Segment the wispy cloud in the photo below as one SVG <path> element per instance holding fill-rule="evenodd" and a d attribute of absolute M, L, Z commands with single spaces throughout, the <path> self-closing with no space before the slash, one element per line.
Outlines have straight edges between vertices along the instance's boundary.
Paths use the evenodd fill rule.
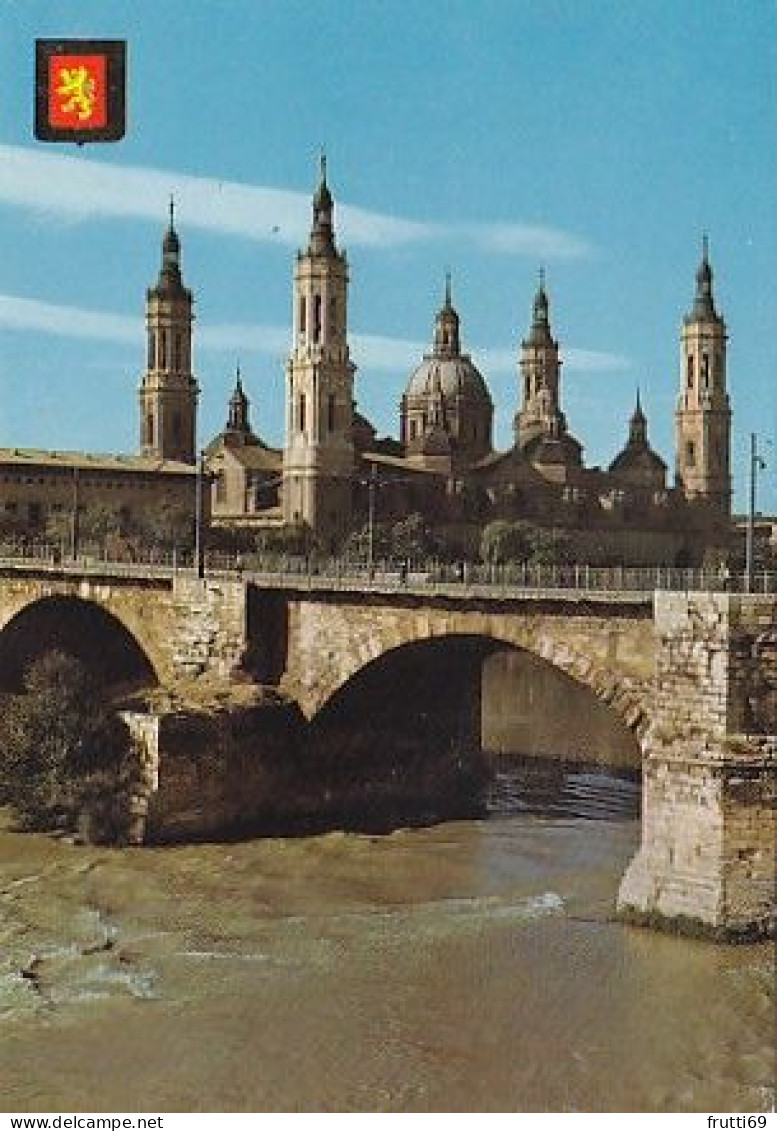
<path fill-rule="evenodd" d="M 0 294 L 0 328 L 88 340 L 108 341 L 141 349 L 144 338 L 144 327 L 141 318 L 101 312 L 8 295 Z M 289 328 L 249 323 L 224 323 L 199 328 L 196 341 L 200 350 L 218 352 L 252 351 L 277 358 L 285 357 L 290 345 Z M 351 337 L 352 354 L 362 371 L 406 372 L 416 365 L 429 348 L 427 343 L 355 332 Z M 566 371 L 628 371 L 632 365 L 628 358 L 604 351 L 566 348 L 562 354 Z M 484 348 L 472 350 L 474 361 L 488 374 L 514 373 L 517 362 L 516 348 Z"/>
<path fill-rule="evenodd" d="M 625 356 L 605 351 L 565 347 L 559 351 L 565 372 L 588 372 L 593 371 L 624 372 L 632 369 L 632 362 Z M 486 371 L 500 372 L 513 371 L 517 365 L 518 351 L 516 347 L 510 349 L 487 349 L 473 352 Z"/>
<path fill-rule="evenodd" d="M 178 204 L 183 225 L 228 235 L 297 246 L 303 241 L 309 224 L 310 199 L 307 193 L 136 166 L 118 166 L 79 156 L 42 153 L 18 146 L 0 145 L 0 203 L 60 216 L 78 222 L 97 217 L 152 220 L 158 223 L 172 192 Z M 545 225 L 497 222 L 436 223 L 419 221 L 376 212 L 346 204 L 338 204 L 338 225 L 345 245 L 384 248 L 455 240 L 482 251 L 547 260 L 573 259 L 589 255 L 591 247 L 582 237 Z"/>
<path fill-rule="evenodd" d="M 12 330 L 34 332 L 58 336 L 136 344 L 142 341 L 143 327 L 141 321 L 126 316 L 95 312 L 79 308 L 0 294 L 0 327 Z"/>

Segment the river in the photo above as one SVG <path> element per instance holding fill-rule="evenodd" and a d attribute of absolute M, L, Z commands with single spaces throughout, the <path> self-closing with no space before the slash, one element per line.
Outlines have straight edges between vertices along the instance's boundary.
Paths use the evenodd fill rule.
<path fill-rule="evenodd" d="M 350 833 L 126 850 L 84 848 L 41 836 L 0 832 L 0 1089 L 8 1111 L 770 1111 L 774 1098 L 774 952 L 768 944 L 733 947 L 670 937 L 626 926 L 612 918 L 618 881 L 638 842 L 638 786 L 633 780 L 582 767 L 502 762 L 483 817 L 371 836 Z"/>

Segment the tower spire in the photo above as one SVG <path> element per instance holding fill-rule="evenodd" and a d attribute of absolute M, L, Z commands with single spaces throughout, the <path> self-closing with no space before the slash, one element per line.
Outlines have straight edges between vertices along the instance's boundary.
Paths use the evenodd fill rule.
<path fill-rule="evenodd" d="M 629 443 L 633 445 L 645 445 L 647 442 L 647 419 L 642 409 L 639 385 L 637 387 L 635 408 L 630 421 L 629 438 Z"/>
<path fill-rule="evenodd" d="M 251 432 L 249 421 L 249 401 L 243 389 L 241 371 L 239 361 L 236 366 L 236 378 L 235 387 L 229 402 L 228 420 L 226 429 L 228 433 L 250 436 Z"/>
<path fill-rule="evenodd" d="M 452 305 L 451 294 L 451 275 L 450 270 L 446 270 L 445 277 L 445 289 L 443 305 L 436 315 L 433 349 L 434 356 L 450 358 L 459 356 L 461 352 L 460 337 L 460 323 L 458 314 Z"/>
<path fill-rule="evenodd" d="M 313 200 L 313 220 L 308 249 L 309 254 L 329 254 L 336 253 L 334 238 L 333 215 L 333 199 L 327 183 L 327 176 L 326 155 L 322 148 L 319 158 L 319 181 Z"/>
<path fill-rule="evenodd" d="M 693 306 L 687 321 L 718 321 L 718 316 L 714 305 L 713 286 L 713 274 L 709 259 L 709 242 L 707 233 L 703 233 L 702 240 L 702 258 L 696 273 L 696 288 Z"/>

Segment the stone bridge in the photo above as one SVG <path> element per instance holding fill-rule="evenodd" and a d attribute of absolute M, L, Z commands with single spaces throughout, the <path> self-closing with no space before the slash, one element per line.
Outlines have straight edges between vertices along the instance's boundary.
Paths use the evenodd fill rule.
<path fill-rule="evenodd" d="M 19 683 L 19 669 L 30 654 L 44 650 L 46 638 L 77 653 L 100 669 L 103 651 L 112 647 L 131 666 L 134 658 L 142 680 L 171 688 L 203 675 L 228 682 L 240 668 L 247 651 L 246 585 L 238 578 L 199 579 L 183 572 L 126 569 L 119 566 L 75 568 L 30 564 L 0 567 L 0 681 L 5 670 L 10 684 Z"/>
<path fill-rule="evenodd" d="M 774 932 L 775 774 L 777 751 L 777 597 L 718 593 L 611 594 L 581 591 L 489 591 L 484 587 L 405 587 L 264 576 L 215 575 L 202 580 L 187 573 L 105 567 L 0 566 L 0 676 L 13 669 L 13 653 L 42 647 L 55 609 L 64 613 L 72 639 L 84 638 L 91 650 L 114 641 L 141 660 L 158 683 L 171 689 L 204 679 L 228 689 L 233 681 L 255 679 L 276 684 L 311 718 L 344 686 L 374 661 L 406 646 L 456 636 L 485 639 L 532 652 L 590 689 L 638 736 L 643 754 L 642 846 L 623 879 L 618 905 L 637 919 L 702 927 L 725 935 Z"/>
<path fill-rule="evenodd" d="M 652 599 L 642 597 L 619 601 L 614 598 L 525 593 L 508 600 L 498 595 L 487 601 L 479 593 L 419 597 L 402 591 L 367 593 L 307 593 L 282 595 L 286 652 L 280 686 L 297 701 L 308 718 L 312 718 L 329 700 L 369 663 L 406 645 L 456 636 L 477 637 L 531 652 L 582 684 L 611 708 L 639 737 L 648 729 L 653 699 L 654 644 Z"/>

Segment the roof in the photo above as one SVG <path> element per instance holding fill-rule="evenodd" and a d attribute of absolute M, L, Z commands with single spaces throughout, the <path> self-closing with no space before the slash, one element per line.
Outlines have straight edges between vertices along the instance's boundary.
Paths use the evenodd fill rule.
<path fill-rule="evenodd" d="M 239 463 L 248 470 L 265 470 L 277 473 L 282 468 L 283 460 L 282 451 L 270 448 L 258 442 L 232 446 L 224 446 L 222 453 L 228 453 Z M 214 456 L 222 452 L 213 452 Z"/>
<path fill-rule="evenodd" d="M 523 449 L 526 456 L 529 461 L 536 464 L 546 464 L 579 465 L 583 445 L 567 431 L 556 435 L 550 435 L 542 433 L 530 439 Z"/>
<path fill-rule="evenodd" d="M 17 467 L 44 468 L 49 470 L 70 469 L 101 471 L 121 474 L 140 473 L 196 476 L 196 465 L 183 462 L 136 455 L 16 448 L 0 448 L 0 464 Z"/>
<path fill-rule="evenodd" d="M 416 463 L 405 457 L 388 455 L 383 453 L 373 451 L 361 453 L 362 462 L 373 464 L 400 471 L 409 472 L 420 476 L 427 475 L 440 476 L 439 470 L 432 469 Z"/>
<path fill-rule="evenodd" d="M 663 473 L 668 468 L 665 462 L 647 443 L 641 444 L 630 442 L 614 458 L 609 467 L 610 474 L 628 470 L 654 469 Z"/>

